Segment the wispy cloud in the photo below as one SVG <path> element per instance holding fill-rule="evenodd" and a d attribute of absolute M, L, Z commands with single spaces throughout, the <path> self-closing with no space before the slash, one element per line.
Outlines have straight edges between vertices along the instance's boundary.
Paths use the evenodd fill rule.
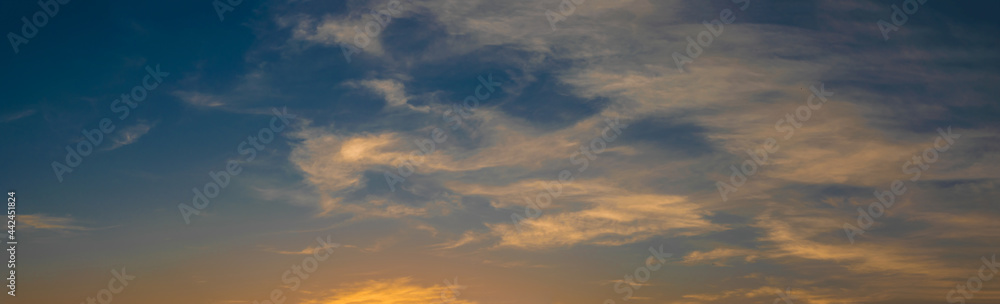
<path fill-rule="evenodd" d="M 18 224 L 19 225 L 28 229 L 35 229 L 61 231 L 78 231 L 91 230 L 93 229 L 76 224 L 76 220 L 70 217 L 63 217 L 49 216 L 42 214 L 23 214 L 17 216 Z"/>
<path fill-rule="evenodd" d="M 4 123 L 18 120 L 22 118 L 28 117 L 37 113 L 37 111 L 33 109 L 27 109 L 29 110 L 24 110 L 22 111 L 9 114 L 0 117 L 0 122 L 4 122 Z"/>
<path fill-rule="evenodd" d="M 422 112 L 426 113 L 430 111 L 429 106 L 415 106 L 408 104 L 410 98 L 406 94 L 404 84 L 397 80 L 387 79 L 373 79 L 357 82 L 348 82 L 347 85 L 354 87 L 364 87 L 384 97 L 387 103 L 388 107 L 404 107 L 414 111 Z"/>
<path fill-rule="evenodd" d="M 186 91 L 176 91 L 172 94 L 183 101 L 193 106 L 207 108 L 213 108 L 225 106 L 226 104 L 222 96 L 213 95 L 206 93 Z"/>
<path fill-rule="evenodd" d="M 134 125 L 122 128 L 115 133 L 110 138 L 112 144 L 106 149 L 107 151 L 114 150 L 127 145 L 134 143 L 149 132 L 157 123 L 147 123 L 141 122 Z"/>
<path fill-rule="evenodd" d="M 424 286 L 414 283 L 411 278 L 395 278 L 397 279 L 373 280 L 351 284 L 323 292 L 318 296 L 312 299 L 305 299 L 302 304 L 348 304 L 369 303 L 392 304 L 414 304 L 437 303 L 442 301 L 442 295 L 450 295 L 448 286 L 439 285 Z M 474 304 L 479 303 L 458 297 L 447 303 L 462 304 Z"/>

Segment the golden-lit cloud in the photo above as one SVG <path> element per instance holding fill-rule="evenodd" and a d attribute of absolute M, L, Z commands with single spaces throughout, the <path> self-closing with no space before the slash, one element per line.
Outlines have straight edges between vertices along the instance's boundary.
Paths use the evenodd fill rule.
<path fill-rule="evenodd" d="M 93 156 L 78 174 L 110 177 L 100 184 L 125 185 L 124 189 L 94 189 L 100 208 L 73 211 L 74 216 L 19 215 L 18 225 L 26 231 L 95 231 L 83 223 L 130 220 L 129 227 L 90 238 L 24 238 L 40 255 L 23 259 L 26 278 L 66 287 L 68 300 L 44 298 L 36 303 L 75 303 L 97 291 L 74 283 L 107 279 L 107 270 L 76 266 L 129 264 L 143 282 L 116 296 L 120 302 L 162 303 L 181 300 L 196 303 L 246 303 L 294 285 L 288 302 L 314 304 L 519 303 L 532 304 L 600 303 L 604 298 L 621 299 L 620 287 L 657 263 L 664 267 L 636 286 L 631 303 L 771 303 L 788 289 L 797 303 L 931 303 L 977 272 L 981 257 L 995 253 L 1000 230 L 994 197 L 1000 192 L 1000 138 L 997 131 L 995 27 L 951 15 L 966 9 L 922 9 L 886 43 L 874 23 L 892 13 L 888 3 L 869 1 L 750 1 L 745 13 L 733 1 L 631 0 L 601 1 L 473 0 L 403 1 L 402 12 L 350 60 L 343 54 L 388 1 L 292 1 L 240 6 L 219 28 L 238 33 L 222 63 L 180 62 L 172 97 L 182 102 L 183 111 L 165 111 L 173 131 L 225 125 L 189 139 L 234 141 L 217 152 L 211 144 L 190 150 L 221 158 L 254 130 L 239 130 L 248 122 L 270 119 L 270 108 L 285 106 L 298 120 L 259 153 L 260 160 L 240 163 L 246 170 L 205 209 L 206 219 L 179 230 L 174 200 L 191 201 L 189 188 L 217 178 L 222 162 L 192 162 L 189 153 L 153 153 L 171 163 L 138 166 L 140 179 L 123 180 L 120 168 L 90 168 L 112 162 Z M 938 126 L 964 135 L 881 217 L 852 245 L 842 229 L 874 200 L 871 193 L 905 177 L 900 165 L 932 145 Z M 723 199 L 714 186 L 771 137 L 781 146 L 738 191 Z M 674 61 L 723 9 L 733 9 L 736 19 L 681 72 Z M 477 94 L 477 75 L 489 75 L 504 84 L 453 129 L 446 116 L 469 94 Z M 311 268 L 315 234 L 329 234 L 348 245 L 308 275 L 281 276 L 286 269 Z M 835 94 L 788 136 L 775 125 L 807 104 L 813 85 Z M 619 119 L 630 126 L 582 169 L 579 152 L 602 134 L 607 119 Z M 70 120 L 73 116 L 45 103 L 1 118 L 11 124 Z M 104 139 L 125 144 L 180 137 L 146 135 L 154 126 L 138 123 Z M 462 294 L 421 278 L 450 278 L 457 274 L 479 285 Z M 138 208 L 115 208 L 157 191 L 149 183 L 183 186 Z M 43 200 L 70 200 L 93 179 L 64 183 Z M 668 244 L 677 260 L 648 259 L 647 242 Z M 999 275 L 968 302 L 997 302 Z M 397 174 L 407 161 L 413 173 L 389 191 L 383 173 Z M 427 156 L 421 151 L 437 128 L 447 136 Z M 563 169 L 573 173 L 573 181 L 554 187 Z M 550 28 L 551 12 L 565 12 L 564 20 Z M 560 192 L 549 201 L 538 202 L 538 194 Z M 155 147 L 185 147 L 173 141 Z M 113 151 L 125 158 L 137 151 Z M 528 200 L 543 204 L 532 211 Z M 202 126 L 201 119 L 221 119 Z"/>
<path fill-rule="evenodd" d="M 374 134 L 364 134 L 352 136 L 344 136 L 333 134 L 322 134 L 317 129 L 303 133 L 307 139 L 300 147 L 293 152 L 291 159 L 306 175 L 312 184 L 316 185 L 322 191 L 334 192 L 361 186 L 361 173 L 366 170 L 378 165 L 389 165 L 398 160 L 403 160 L 407 156 L 403 140 L 400 136 L 392 133 Z"/>
<path fill-rule="evenodd" d="M 683 262 L 687 264 L 714 263 L 714 265 L 721 266 L 726 265 L 726 261 L 730 259 L 730 258 L 741 257 L 747 262 L 754 262 L 759 257 L 757 252 L 755 250 L 728 248 L 717 248 L 707 252 L 693 251 L 683 258 Z"/>
<path fill-rule="evenodd" d="M 827 304 L 850 303 L 857 303 L 875 301 L 880 300 L 875 297 L 853 297 L 847 296 L 833 288 L 792 289 L 769 286 L 763 286 L 756 288 L 745 288 L 722 291 L 716 293 L 698 294 L 690 294 L 682 296 L 685 301 L 680 303 L 696 304 L 711 303 L 746 303 L 749 301 L 755 301 L 752 303 L 785 303 L 786 299 L 794 303 Z"/>
<path fill-rule="evenodd" d="M 19 226 L 28 229 L 39 229 L 61 231 L 93 230 L 90 228 L 78 225 L 74 219 L 69 217 L 61 217 L 49 216 L 42 214 L 24 214 L 22 215 L 17 215 L 16 219 Z"/>
<path fill-rule="evenodd" d="M 637 242 L 656 236 L 687 236 L 724 230 L 723 226 L 714 224 L 704 218 L 709 212 L 699 210 L 698 206 L 679 196 L 642 195 L 597 196 L 589 199 L 591 206 L 580 211 L 568 211 L 552 214 L 545 214 L 535 219 L 529 219 L 519 222 L 520 232 L 514 224 L 488 224 L 492 235 L 500 238 L 498 246 L 506 246 L 530 249 L 567 246 L 583 244 L 614 246 Z"/>
<path fill-rule="evenodd" d="M 382 96 L 386 101 L 388 107 L 404 107 L 414 111 L 422 112 L 426 113 L 430 111 L 430 106 L 413 106 L 408 104 L 409 96 L 407 96 L 404 85 L 400 81 L 391 79 L 371 79 L 358 82 L 348 82 L 347 85 L 354 87 L 364 87 Z"/>
<path fill-rule="evenodd" d="M 413 282 L 411 278 L 395 278 L 397 279 L 373 280 L 351 284 L 324 292 L 316 298 L 303 300 L 302 304 L 413 304 L 444 303 L 444 300 L 450 300 L 446 303 L 463 304 L 476 304 L 477 302 L 464 299 L 452 293 L 452 289 L 447 286 L 441 285 L 424 286 Z"/>

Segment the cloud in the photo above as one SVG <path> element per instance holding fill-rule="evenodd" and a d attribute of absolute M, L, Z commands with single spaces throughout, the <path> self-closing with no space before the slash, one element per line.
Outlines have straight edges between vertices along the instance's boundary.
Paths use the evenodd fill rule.
<path fill-rule="evenodd" d="M 292 39 L 333 46 L 343 44 L 354 46 L 356 44 L 354 39 L 358 34 L 355 29 L 359 30 L 364 27 L 364 20 L 343 18 L 327 15 L 318 21 L 311 18 L 304 18 L 300 20 L 293 31 Z M 364 46 L 363 50 L 372 54 L 379 55 L 383 54 L 383 50 L 379 39 L 369 39 L 359 39 L 359 43 Z M 371 37 L 366 35 L 361 35 L 361 37 Z"/>
<path fill-rule="evenodd" d="M 726 229 L 704 218 L 712 214 L 682 196 L 655 194 L 652 189 L 628 190 L 620 183 L 627 180 L 641 180 L 663 172 L 640 161 L 622 163 L 632 147 L 619 145 L 607 148 L 600 162 L 595 161 L 590 170 L 603 171 L 608 177 L 582 178 L 563 187 L 561 207 L 548 209 L 542 218 L 523 222 L 521 234 L 510 224 L 486 222 L 489 232 L 467 233 L 455 243 L 441 244 L 440 248 L 452 248 L 486 240 L 496 240 L 498 246 L 537 249 L 584 244 L 611 246 L 626 244 L 664 235 L 693 235 Z M 523 207 L 523 196 L 545 192 L 546 183 L 554 180 L 561 163 L 566 163 L 579 147 L 575 143 L 598 137 L 606 123 L 603 117 L 593 117 L 579 122 L 570 128 L 544 133 L 492 109 L 475 113 L 482 119 L 478 127 L 481 145 L 473 149 L 441 144 L 436 153 L 415 159 L 415 171 L 461 196 L 476 196 L 489 198 L 495 208 Z M 453 200 L 433 200 L 421 206 L 407 205 L 369 193 L 358 203 L 344 203 L 351 191 L 360 191 L 369 183 L 383 183 L 380 174 L 368 181 L 365 171 L 393 170 L 399 164 L 411 158 L 411 153 L 418 151 L 412 142 L 422 138 L 408 133 L 391 132 L 374 134 L 341 135 L 314 127 L 296 135 L 304 139 L 292 152 L 291 159 L 322 196 L 318 202 L 323 214 L 347 212 L 377 217 L 427 217 L 447 214 L 449 209 L 462 208 Z M 523 174 L 506 176 L 487 173 L 500 168 L 524 170 L 550 179 L 529 178 Z M 406 183 L 420 183 L 418 179 Z"/>
<path fill-rule="evenodd" d="M 745 262 L 754 262 L 759 257 L 757 252 L 754 250 L 730 248 L 718 248 L 705 252 L 697 251 L 693 251 L 683 258 L 683 263 L 690 264 L 711 263 L 717 266 L 723 266 L 728 259 L 735 257 L 744 257 Z"/>
<path fill-rule="evenodd" d="M 49 216 L 42 214 L 23 214 L 17 216 L 18 225 L 27 229 L 51 230 L 60 231 L 77 231 L 92 230 L 92 228 L 77 225 L 75 220 L 69 217 L 59 217 Z"/>
<path fill-rule="evenodd" d="M 684 197 L 632 192 L 610 185 L 611 180 L 578 181 L 562 188 L 563 194 L 559 197 L 560 207 L 547 206 L 538 218 L 520 220 L 518 225 L 511 223 L 487 223 L 490 232 L 474 237 L 467 235 L 451 246 L 455 247 L 478 240 L 498 239 L 496 246 L 526 249 L 545 249 L 582 244 L 606 246 L 616 246 L 633 243 L 659 236 L 689 236 L 724 230 L 724 226 L 713 224 L 704 217 L 712 215 Z M 547 192 L 542 182 L 537 180 L 530 185 L 496 188 L 487 191 L 506 192 L 527 195 Z M 519 208 L 515 211 L 523 217 L 529 211 L 526 207 L 523 212 Z M 485 191 L 468 194 L 486 195 Z M 526 190 L 518 191 L 513 187 L 521 187 Z M 516 206 L 522 206 L 527 203 L 521 202 Z"/>
<path fill-rule="evenodd" d="M 183 101 L 196 107 L 209 108 L 215 108 L 225 106 L 226 104 L 222 97 L 205 93 L 185 91 L 176 91 L 172 93 Z"/>
<path fill-rule="evenodd" d="M 346 85 L 353 87 L 364 87 L 382 96 L 387 101 L 387 107 L 394 108 L 402 107 L 415 111 L 425 113 L 430 111 L 429 106 L 413 106 L 408 103 L 409 98 L 406 94 L 404 85 L 400 81 L 389 79 L 372 79 L 358 82 L 347 82 Z"/>
<path fill-rule="evenodd" d="M 279 23 L 294 27 L 292 31 L 291 42 L 306 42 L 320 45 L 336 47 L 339 56 L 342 47 L 350 48 L 352 51 L 377 56 L 383 56 L 385 52 L 381 41 L 382 33 L 393 26 L 393 21 L 407 15 L 412 1 L 393 1 L 402 4 L 393 9 L 398 10 L 389 14 L 386 24 L 366 13 L 362 14 L 337 15 L 325 14 L 319 21 L 312 17 L 299 15 L 292 18 L 281 18 Z M 391 12 L 386 8 L 388 2 L 366 2 L 367 7 L 359 7 L 351 8 L 359 11 L 369 11 L 376 10 L 380 12 Z"/>
<path fill-rule="evenodd" d="M 393 133 L 346 135 L 330 134 L 320 130 L 307 130 L 298 135 L 306 140 L 292 152 L 290 157 L 293 163 L 305 173 L 310 182 L 326 192 L 337 192 L 357 188 L 362 185 L 361 173 L 374 167 L 394 165 L 398 161 L 405 160 L 411 149 L 400 135 Z"/>
<path fill-rule="evenodd" d="M 122 128 L 117 132 L 109 136 L 109 138 L 112 144 L 105 150 L 107 151 L 114 150 L 127 145 L 134 143 L 151 130 L 157 123 L 143 123 L 141 122 L 134 125 Z"/>
<path fill-rule="evenodd" d="M 385 61 L 358 79 L 341 82 L 351 88 L 371 91 L 385 99 L 388 110 L 410 108 L 413 101 L 442 88 L 411 80 L 411 74 L 444 66 L 456 56 L 490 54 L 476 69 L 509 69 L 514 83 L 503 87 L 512 97 L 482 108 L 431 155 L 425 156 L 405 183 L 408 189 L 428 189 L 456 197 L 386 194 L 374 189 L 384 171 L 392 172 L 416 150 L 415 140 L 426 139 L 443 107 L 433 99 L 422 113 L 409 113 L 428 123 L 423 127 L 390 125 L 394 118 L 374 117 L 363 126 L 315 126 L 302 132 L 289 160 L 319 195 L 312 199 L 322 214 L 343 213 L 410 221 L 410 225 L 430 225 L 441 234 L 436 250 L 544 251 L 581 245 L 620 246 L 657 238 L 682 238 L 702 246 L 687 254 L 679 267 L 710 268 L 748 263 L 770 280 L 710 292 L 692 291 L 682 301 L 732 303 L 770 300 L 788 285 L 809 303 L 902 301 L 935 297 L 964 271 L 954 253 L 988 250 L 984 241 L 997 236 L 992 213 L 942 208 L 995 193 L 987 185 L 998 178 L 995 123 L 982 121 L 967 112 L 990 113 L 991 72 L 966 67 L 996 59 L 978 47 L 921 47 L 894 37 L 894 45 L 868 45 L 865 36 L 882 43 L 873 22 L 856 17 L 882 15 L 887 7 L 870 1 L 839 2 L 833 1 L 802 2 L 802 19 L 785 18 L 781 7 L 755 2 L 681 74 L 670 54 L 685 51 L 686 38 L 704 30 L 701 20 L 718 13 L 720 7 L 676 1 L 635 1 L 585 2 L 552 32 L 544 14 L 547 9 L 558 10 L 558 2 L 433 1 L 416 3 L 414 22 L 432 25 L 425 52 L 375 38 L 367 51 Z M 855 207 L 868 205 L 871 191 L 903 177 L 898 166 L 933 143 L 934 128 L 952 124 L 966 137 L 925 175 L 926 190 L 901 199 L 861 244 L 849 245 L 842 235 L 842 224 L 855 218 Z M 539 218 L 522 222 L 520 232 L 508 221 L 513 210 L 524 216 L 524 197 L 546 192 L 545 187 L 562 169 L 575 169 L 569 157 L 599 133 L 603 118 L 619 116 L 634 122 L 663 120 L 685 127 L 656 129 L 640 141 L 623 139 L 612 144 L 573 183 L 562 186 L 562 195 L 541 211 Z M 338 43 L 353 43 L 357 15 L 309 17 L 296 13 L 283 16 L 292 41 L 308 47 L 330 47 L 338 65 L 341 61 Z M 558 118 L 530 106 L 546 102 L 523 88 L 545 75 L 578 100 L 607 99 L 599 108 L 558 127 L 541 128 L 532 124 Z M 746 150 L 756 148 L 767 138 L 779 139 L 780 151 L 727 202 L 721 201 L 713 182 L 728 179 L 728 166 L 746 160 Z M 836 93 L 786 140 L 774 124 L 807 103 L 811 84 Z M 470 206 L 468 201 L 489 202 L 479 217 L 430 221 Z M 524 98 L 534 122 L 503 111 L 514 98 Z M 967 191 L 946 192 L 926 185 L 932 183 L 960 183 Z M 734 214 L 750 223 L 715 223 L 723 214 Z M 962 178 L 987 180 L 970 187 Z M 957 239 L 964 244 L 950 248 L 938 248 Z M 489 260 L 496 265 L 511 264 L 502 257 Z M 946 33 L 968 34 L 958 26 Z M 675 150 L 695 151 L 678 158 Z M 918 26 L 905 29 L 913 36 Z M 677 147 L 698 144 L 700 149 Z"/>
<path fill-rule="evenodd" d="M 395 279 L 373 280 L 351 284 L 324 292 L 322 296 L 304 300 L 302 304 L 421 304 L 441 302 L 445 299 L 454 299 L 447 303 L 462 304 L 474 304 L 479 302 L 463 299 L 459 296 L 453 298 L 450 287 L 441 285 L 423 286 L 413 283 L 411 278 L 397 278 Z"/>
<path fill-rule="evenodd" d="M 10 122 L 18 120 L 22 118 L 28 117 L 38 112 L 33 109 L 28 109 L 22 111 L 4 115 L 0 118 L 0 122 Z"/>
<path fill-rule="evenodd" d="M 299 251 L 287 251 L 279 250 L 271 248 L 264 248 L 265 251 L 270 252 L 276 253 L 284 255 L 313 255 L 316 251 L 321 250 L 325 250 L 324 248 L 317 246 L 315 247 L 311 246 L 303 249 Z M 336 243 L 331 243 L 331 248 L 337 248 L 343 245 Z"/>
<path fill-rule="evenodd" d="M 232 86 L 221 90 L 216 87 L 202 88 L 200 84 L 204 82 L 202 72 L 194 73 L 180 81 L 189 88 L 172 91 L 171 94 L 185 103 L 197 109 L 221 111 L 248 114 L 268 115 L 276 100 L 288 101 L 287 94 L 276 88 L 279 84 L 274 83 L 273 75 L 268 72 L 268 65 L 260 62 L 257 66 L 250 66 L 245 74 L 239 75 Z"/>
<path fill-rule="evenodd" d="M 317 129 L 308 129 L 296 134 L 305 140 L 293 149 L 290 159 L 305 175 L 309 182 L 319 194 L 317 203 L 322 215 L 334 213 L 352 213 L 364 217 L 387 217 L 394 218 L 414 216 L 427 216 L 447 213 L 452 209 L 459 207 L 455 201 L 444 197 L 427 202 L 421 206 L 408 205 L 375 196 L 366 196 L 362 205 L 351 202 L 344 204 L 343 199 L 353 191 L 361 190 L 368 183 L 380 183 L 385 182 L 382 174 L 378 174 L 378 179 L 369 180 L 363 176 L 365 172 L 371 170 L 388 169 L 410 158 L 411 153 L 417 150 L 400 135 L 395 133 L 365 134 L 346 136 L 333 134 Z"/>
<path fill-rule="evenodd" d="M 834 288 L 824 288 L 826 287 L 804 289 L 800 288 L 796 288 L 768 286 L 762 286 L 757 288 L 743 288 L 703 294 L 692 294 L 684 295 L 682 299 L 689 300 L 681 303 L 744 303 L 754 299 L 766 303 L 785 303 L 785 299 L 780 296 L 784 295 L 794 303 L 825 304 L 852 303 L 864 303 L 882 300 L 876 297 L 852 297 L 844 295 Z"/>

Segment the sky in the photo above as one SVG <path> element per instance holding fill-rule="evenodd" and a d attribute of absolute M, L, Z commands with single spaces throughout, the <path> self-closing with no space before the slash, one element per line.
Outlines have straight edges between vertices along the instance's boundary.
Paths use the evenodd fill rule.
<path fill-rule="evenodd" d="M 16 285 L 5 287 L 0 303 L 410 304 L 425 303 L 621 304 L 836 303 L 1000 303 L 1000 265 L 995 262 L 1000 242 L 1000 102 L 999 1 L 589 0 L 353 0 L 45 1 L 0 2 L 0 28 L 7 38 L 0 48 L 0 135 L 0 182 L 15 220 L 15 255 Z"/>

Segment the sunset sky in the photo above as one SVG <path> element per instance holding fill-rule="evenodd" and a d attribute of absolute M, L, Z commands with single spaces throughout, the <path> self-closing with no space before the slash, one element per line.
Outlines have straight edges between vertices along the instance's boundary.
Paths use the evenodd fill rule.
<path fill-rule="evenodd" d="M 0 295 L 0 303 L 399 304 L 677 304 L 1000 303 L 1000 204 L 1000 26 L 998 1 L 835 0 L 356 0 L 182 0 L 176 1 L 34 0 L 0 2 L 0 27 L 7 39 L 0 49 L 0 135 L 0 186 L 16 195 L 17 296 Z"/>

